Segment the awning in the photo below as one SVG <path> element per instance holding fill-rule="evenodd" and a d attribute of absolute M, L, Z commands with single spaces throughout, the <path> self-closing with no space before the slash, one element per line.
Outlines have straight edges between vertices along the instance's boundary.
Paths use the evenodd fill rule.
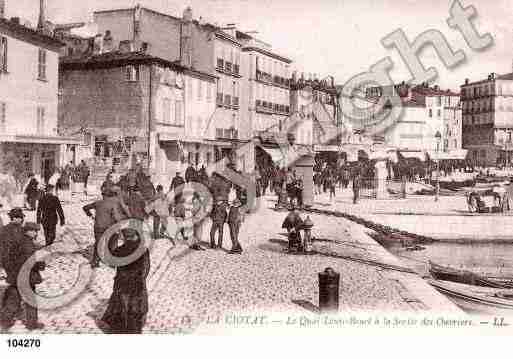
<path fill-rule="evenodd" d="M 428 151 L 428 154 L 431 160 L 465 160 L 468 152 L 468 150 L 462 149 L 458 150 L 455 150 L 447 152 Z"/>
<path fill-rule="evenodd" d="M 272 148 L 261 146 L 257 146 L 259 147 L 263 150 L 270 155 L 273 162 L 278 163 L 284 160 L 285 156 L 282 152 L 280 148 Z"/>
<path fill-rule="evenodd" d="M 0 135 L 0 142 L 22 143 L 43 144 L 52 144 L 56 145 L 67 144 L 75 144 L 77 145 L 82 143 L 80 139 L 73 137 L 51 136 L 24 135 Z"/>
<path fill-rule="evenodd" d="M 399 151 L 400 155 L 405 158 L 410 159 L 410 158 L 415 159 L 419 159 L 420 161 L 424 161 L 426 160 L 426 156 L 425 152 L 421 151 Z"/>
<path fill-rule="evenodd" d="M 314 151 L 319 152 L 338 152 L 340 151 L 340 147 L 336 145 L 316 145 L 318 144 L 314 145 Z"/>

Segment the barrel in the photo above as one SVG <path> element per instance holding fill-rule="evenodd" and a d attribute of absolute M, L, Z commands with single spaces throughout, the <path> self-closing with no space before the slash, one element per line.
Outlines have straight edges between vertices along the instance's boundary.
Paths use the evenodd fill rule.
<path fill-rule="evenodd" d="M 331 268 L 326 268 L 323 272 L 318 273 L 319 279 L 319 309 L 321 313 L 334 313 L 338 312 L 339 308 L 339 294 L 340 274 L 336 272 Z"/>

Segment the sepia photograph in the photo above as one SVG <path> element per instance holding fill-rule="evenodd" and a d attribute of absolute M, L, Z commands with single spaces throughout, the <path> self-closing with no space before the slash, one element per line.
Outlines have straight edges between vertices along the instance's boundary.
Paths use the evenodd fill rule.
<path fill-rule="evenodd" d="M 393 331 L 510 334 L 513 321 L 513 30 L 513 3 L 506 0 L 85 0 L 0 0 L 0 341 L 7 352 L 41 348 L 50 335 L 95 335 L 96 341 L 114 334 L 154 334 L 176 337 L 376 333 Z"/>

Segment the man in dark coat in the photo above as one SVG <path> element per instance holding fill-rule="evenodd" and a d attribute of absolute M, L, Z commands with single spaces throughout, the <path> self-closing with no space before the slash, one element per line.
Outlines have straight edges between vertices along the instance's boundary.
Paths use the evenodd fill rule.
<path fill-rule="evenodd" d="M 357 171 L 354 175 L 353 180 L 352 191 L 353 189 L 353 203 L 356 204 L 358 203 L 359 199 L 360 190 L 361 182 L 360 175 Z"/>
<path fill-rule="evenodd" d="M 106 230 L 113 225 L 124 219 L 120 211 L 120 205 L 118 200 L 115 196 L 115 194 L 111 189 L 107 189 L 103 195 L 103 199 L 84 206 L 83 209 L 87 216 L 93 218 L 91 210 L 95 210 L 94 221 L 94 234 L 95 240 L 91 262 L 91 266 L 95 268 L 99 267 L 99 262 L 100 260 L 98 250 L 98 246 L 103 235 Z"/>
<path fill-rule="evenodd" d="M 191 163 L 189 165 L 186 170 L 185 175 L 185 180 L 187 183 L 196 181 L 196 171 Z"/>
<path fill-rule="evenodd" d="M 178 191 L 179 188 L 185 184 L 185 181 L 181 175 L 181 173 L 180 172 L 176 172 L 176 174 L 171 183 L 170 188 L 169 190 L 174 192 Z M 175 196 L 175 201 L 177 202 L 179 201 L 181 197 L 181 193 L 177 193 Z"/>
<path fill-rule="evenodd" d="M 79 166 L 79 171 L 82 182 L 83 180 L 84 186 L 84 193 L 86 197 L 87 195 L 87 189 L 88 181 L 90 174 L 90 170 L 84 160 L 82 160 Z"/>
<path fill-rule="evenodd" d="M 56 236 L 56 226 L 59 218 L 61 227 L 65 225 L 65 219 L 62 207 L 59 198 L 53 194 L 53 185 L 47 185 L 46 192 L 40 200 L 37 209 L 37 223 L 42 224 L 45 238 L 46 246 L 49 246 L 53 244 Z"/>
<path fill-rule="evenodd" d="M 0 228 L 0 268 L 4 260 L 8 260 L 7 252 L 6 248 L 10 245 L 11 242 L 22 235 L 22 227 L 24 220 L 25 216 L 21 208 L 17 207 L 9 211 L 8 214 L 10 221 L 8 224 Z"/>
<path fill-rule="evenodd" d="M 32 172 L 29 176 L 30 179 L 28 184 L 25 190 L 25 193 L 27 197 L 27 201 L 29 206 L 29 210 L 35 210 L 36 208 L 36 203 L 39 193 L 38 186 L 39 184 L 34 175 Z"/>
<path fill-rule="evenodd" d="M 148 296 L 146 280 L 150 270 L 150 258 L 148 248 L 143 248 L 142 254 L 134 261 L 126 265 L 117 267 L 114 280 L 113 291 L 106 311 L 103 316 L 101 321 L 109 326 L 109 332 L 113 334 L 140 334 L 145 323 L 146 317 L 148 310 Z M 137 231 L 133 229 L 127 228 L 122 230 L 124 242 L 121 246 L 113 249 L 113 255 L 117 257 L 124 258 L 128 257 L 139 251 L 141 246 L 144 246 Z"/>
<path fill-rule="evenodd" d="M 216 246 L 215 239 L 216 232 L 218 232 L 218 248 L 222 248 L 224 224 L 226 222 L 227 214 L 227 204 L 231 185 L 221 175 L 214 173 L 212 177 L 210 189 L 213 196 L 213 208 L 211 214 L 212 224 L 210 234 L 210 247 L 215 250 Z"/>
<path fill-rule="evenodd" d="M 36 251 L 34 241 L 37 236 L 39 224 L 29 222 L 24 225 L 21 232 L 18 229 L 14 232 L 15 236 L 5 245 L 2 252 L 3 264 L 7 277 L 6 281 L 9 285 L 4 294 L 2 301 L 2 307 L 0 313 L 0 325 L 5 330 L 11 328 L 15 323 L 15 318 L 21 311 L 22 303 L 25 311 L 25 327 L 30 330 L 41 329 L 45 326 L 38 322 L 38 317 L 37 308 L 23 301 L 18 288 L 18 278 L 22 268 L 26 261 L 34 255 Z M 33 291 L 35 291 L 35 286 L 43 281 L 38 271 L 44 270 L 45 266 L 44 262 L 36 262 L 29 273 L 28 283 Z"/>

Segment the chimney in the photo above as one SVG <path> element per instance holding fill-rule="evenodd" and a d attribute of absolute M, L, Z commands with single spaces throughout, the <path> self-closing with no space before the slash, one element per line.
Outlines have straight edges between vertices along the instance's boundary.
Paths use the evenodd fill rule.
<path fill-rule="evenodd" d="M 5 18 L 5 0 L 0 0 L 0 18 Z"/>
<path fill-rule="evenodd" d="M 192 59 L 193 55 L 193 45 L 192 41 L 193 21 L 192 7 L 188 7 L 184 10 L 181 25 L 180 53 L 180 62 L 182 66 L 188 68 L 192 68 L 193 63 Z"/>
<path fill-rule="evenodd" d="M 40 0 L 40 4 L 39 17 L 37 29 L 39 31 L 44 31 L 45 27 L 46 17 L 46 0 Z"/>

